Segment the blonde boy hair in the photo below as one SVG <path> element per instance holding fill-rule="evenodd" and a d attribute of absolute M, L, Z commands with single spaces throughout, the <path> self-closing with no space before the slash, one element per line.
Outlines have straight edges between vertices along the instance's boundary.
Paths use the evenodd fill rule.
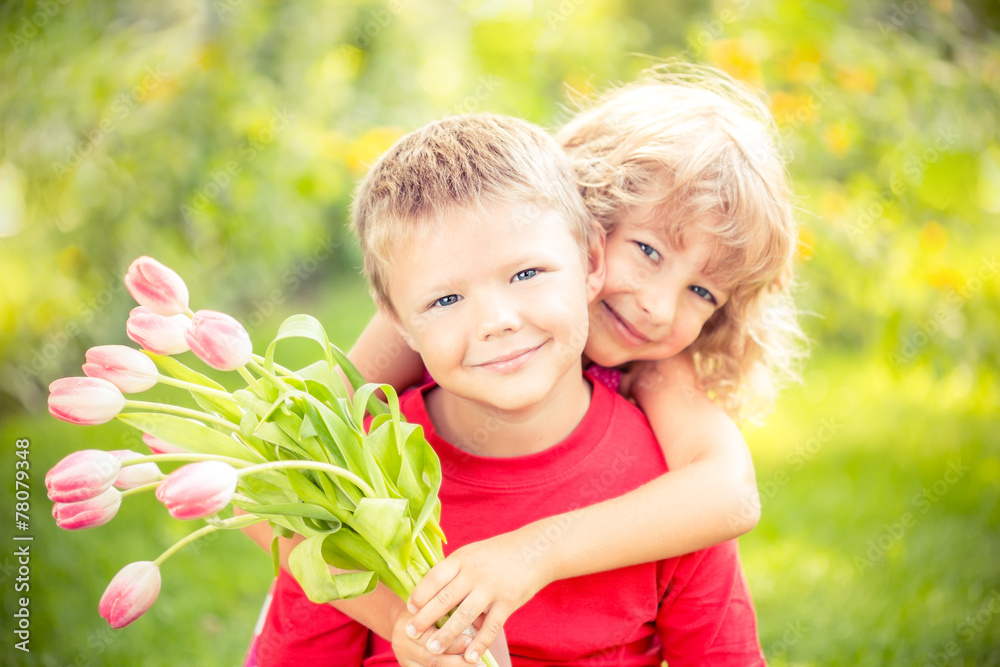
<path fill-rule="evenodd" d="M 442 217 L 458 213 L 467 216 L 471 224 L 478 214 L 511 204 L 529 204 L 523 219 L 524 225 L 540 218 L 543 208 L 562 214 L 584 255 L 596 231 L 578 190 L 571 162 L 555 140 L 537 126 L 523 120 L 491 114 L 476 114 L 441 119 L 403 137 L 378 160 L 355 191 L 352 227 L 359 240 L 364 259 L 364 269 L 376 299 L 392 310 L 387 288 L 387 276 L 393 253 L 405 251 L 405 242 L 414 235 L 435 230 Z"/>
<path fill-rule="evenodd" d="M 731 296 L 708 321 L 691 348 L 701 385 L 735 418 L 752 419 L 767 412 L 781 383 L 795 378 L 804 340 L 790 293 L 797 236 L 790 191 L 775 124 L 761 95 L 712 67 L 670 62 L 647 71 L 637 82 L 612 90 L 568 122 L 556 136 L 574 162 L 581 192 L 592 216 L 608 232 L 633 207 L 652 204 L 655 224 L 663 225 L 670 241 L 682 249 L 686 235 L 693 231 L 710 233 L 718 243 L 712 273 L 723 277 Z"/>

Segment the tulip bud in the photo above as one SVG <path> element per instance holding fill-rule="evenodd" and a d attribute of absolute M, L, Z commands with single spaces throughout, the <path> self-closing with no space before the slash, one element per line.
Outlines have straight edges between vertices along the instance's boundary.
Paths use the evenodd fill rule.
<path fill-rule="evenodd" d="M 176 315 L 169 317 L 160 316 L 152 312 L 147 308 L 141 306 L 131 310 L 126 327 L 128 337 L 141 345 L 145 349 L 161 355 L 171 355 L 187 351 L 189 347 L 185 339 L 185 331 L 192 323 L 186 315 Z"/>
<path fill-rule="evenodd" d="M 142 434 L 143 441 L 154 454 L 160 454 L 183 453 L 189 451 L 183 448 L 164 441 L 149 434 Z"/>
<path fill-rule="evenodd" d="M 122 467 L 114 483 L 114 487 L 121 490 L 127 490 L 159 481 L 162 475 L 156 464 L 152 462 L 147 462 Z M 131 450 L 115 450 L 108 452 L 122 463 L 129 460 L 144 456 Z"/>
<path fill-rule="evenodd" d="M 83 365 L 83 370 L 86 375 L 93 378 L 101 378 L 109 381 L 116 386 L 124 393 L 133 393 L 145 391 L 155 385 L 158 380 L 158 372 L 155 364 L 148 356 L 130 347 L 119 345 L 107 345 L 90 348 L 86 354 L 87 363 Z"/>
<path fill-rule="evenodd" d="M 120 460 L 108 452 L 97 450 L 81 450 L 66 456 L 46 474 L 45 483 L 50 500 L 61 503 L 73 503 L 98 496 L 112 486 L 121 469 Z"/>
<path fill-rule="evenodd" d="M 57 379 L 49 385 L 50 394 L 48 400 L 49 413 L 64 421 L 79 425 L 93 425 L 106 422 L 117 416 L 125 406 L 125 398 L 116 386 L 104 379 L 84 377 L 73 377 Z"/>
<path fill-rule="evenodd" d="M 97 496 L 77 502 L 55 503 L 52 512 L 58 526 L 67 530 L 75 530 L 93 528 L 109 522 L 116 514 L 120 506 L 122 498 L 120 491 L 112 487 Z"/>
<path fill-rule="evenodd" d="M 238 321 L 226 314 L 208 310 L 201 310 L 194 314 L 190 327 L 185 331 L 185 338 L 192 351 L 203 361 L 210 366 L 219 370 L 234 370 L 248 363 L 252 356 L 252 343 L 246 330 Z"/>
<path fill-rule="evenodd" d="M 148 610 L 156 600 L 160 589 L 161 580 L 159 568 L 155 563 L 147 561 L 130 563 L 116 574 L 101 597 L 99 605 L 99 613 L 114 628 L 122 628 L 133 622 Z"/>
<path fill-rule="evenodd" d="M 179 519 L 197 519 L 212 515 L 227 506 L 234 495 L 238 479 L 237 472 L 231 465 L 218 461 L 204 461 L 186 465 L 171 473 L 159 486 L 156 491 L 156 496 L 167 508 L 172 517 Z"/>
<path fill-rule="evenodd" d="M 129 268 L 124 278 L 125 283 L 129 291 L 138 303 L 156 314 L 167 317 L 187 312 L 189 297 L 188 290 L 183 280 L 176 272 L 154 259 L 144 256 L 135 260 Z"/>

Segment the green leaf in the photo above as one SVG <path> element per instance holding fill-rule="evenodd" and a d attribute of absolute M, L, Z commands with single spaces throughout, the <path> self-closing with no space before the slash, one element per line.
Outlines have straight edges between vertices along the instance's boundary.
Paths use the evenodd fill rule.
<path fill-rule="evenodd" d="M 273 535 L 270 547 L 274 576 L 276 579 L 280 574 L 280 544 L 279 540 L 287 530 L 272 523 Z"/>
<path fill-rule="evenodd" d="M 412 542 L 412 522 L 408 515 L 408 501 L 404 499 L 384 498 L 366 498 L 361 500 L 350 520 L 350 525 L 373 544 L 381 547 L 396 559 L 397 563 L 404 568 L 409 561 L 410 549 Z"/>
<path fill-rule="evenodd" d="M 329 530 L 334 531 L 339 529 L 341 522 L 337 517 L 321 506 L 300 502 L 253 506 L 243 506 L 246 510 L 259 516 L 272 515 L 293 516 L 306 517 L 329 522 L 336 526 L 330 526 Z"/>
<path fill-rule="evenodd" d="M 295 337 L 313 340 L 319 344 L 323 350 L 328 365 L 332 368 L 334 362 L 330 350 L 330 343 L 325 330 L 317 319 L 309 315 L 297 314 L 289 317 L 282 323 L 275 337 L 267 349 L 265 356 L 265 366 L 269 372 L 274 372 L 274 364 L 273 359 L 276 346 L 280 340 Z"/>
<path fill-rule="evenodd" d="M 274 409 L 274 402 L 261 400 L 256 394 L 244 389 L 233 393 L 234 399 L 238 405 L 246 411 L 256 414 L 258 418 L 262 418 Z"/>
<path fill-rule="evenodd" d="M 405 435 L 403 450 L 403 459 L 398 486 L 402 495 L 410 499 L 411 503 L 419 508 L 419 513 L 414 521 L 414 534 L 420 533 L 432 516 L 438 516 L 440 511 L 439 493 L 442 479 L 440 460 L 424 437 L 422 427 L 404 422 L 396 427 Z M 417 507 L 410 507 L 414 512 Z"/>
<path fill-rule="evenodd" d="M 289 555 L 289 566 L 292 573 L 312 602 L 320 604 L 340 599 L 348 599 L 364 595 L 373 591 L 377 585 L 378 579 L 375 572 L 353 572 L 334 575 L 329 572 L 328 565 L 323 556 L 323 544 L 332 535 L 317 535 L 307 539 L 296 547 Z"/>
<path fill-rule="evenodd" d="M 364 417 L 366 410 L 374 416 L 387 413 L 391 414 L 396 418 L 400 414 L 398 397 L 394 389 L 389 384 L 365 384 L 356 390 L 353 402 L 353 421 L 360 426 L 364 423 Z M 382 390 L 388 399 L 388 405 L 376 397 L 377 390 Z"/>
<path fill-rule="evenodd" d="M 338 398 L 345 398 L 349 396 L 346 385 L 340 374 L 335 371 L 326 363 L 321 360 L 297 371 L 298 375 L 306 381 L 308 391 L 322 400 L 328 400 L 314 391 L 313 385 L 317 383 L 324 387 L 327 392 Z"/>
<path fill-rule="evenodd" d="M 325 541 L 323 547 L 323 554 L 327 563 L 334 567 L 342 569 L 355 569 L 371 571 L 376 573 L 382 582 L 404 599 L 408 597 L 410 591 L 409 587 L 405 586 L 385 559 L 362 537 L 347 525 Z"/>
<path fill-rule="evenodd" d="M 402 457 L 397 449 L 396 440 L 391 421 L 384 420 L 378 427 L 374 427 L 376 421 L 371 422 L 373 426 L 364 438 L 362 446 L 371 452 L 373 457 L 378 461 L 387 479 L 397 482 L 400 476 L 400 470 L 402 462 Z M 386 414 L 381 417 L 389 418 Z"/>
<path fill-rule="evenodd" d="M 153 353 L 147 350 L 143 350 L 165 373 L 179 380 L 228 393 L 225 387 L 204 375 L 193 370 L 172 357 Z M 195 391 L 189 391 L 196 402 L 204 409 L 222 416 L 229 421 L 238 423 L 242 415 L 234 402 L 204 395 Z"/>
<path fill-rule="evenodd" d="M 205 425 L 177 416 L 158 413 L 137 413 L 121 413 L 117 419 L 144 432 L 148 433 L 167 442 L 184 448 L 192 452 L 232 457 L 255 463 L 263 461 L 261 456 L 239 441 Z"/>

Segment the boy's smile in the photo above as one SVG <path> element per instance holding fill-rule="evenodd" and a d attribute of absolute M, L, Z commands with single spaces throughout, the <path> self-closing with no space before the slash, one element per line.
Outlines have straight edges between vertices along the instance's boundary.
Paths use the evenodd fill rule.
<path fill-rule="evenodd" d="M 548 409 L 568 394 L 587 393 L 579 362 L 588 333 L 587 301 L 599 290 L 599 279 L 588 273 L 586 258 L 563 217 L 554 211 L 522 206 L 507 206 L 485 212 L 450 211 L 392 251 L 397 259 L 389 272 L 388 291 L 400 330 L 410 346 L 422 355 L 426 369 L 444 390 L 461 400 L 515 417 Z"/>
<path fill-rule="evenodd" d="M 587 357 L 602 366 L 617 366 L 630 361 L 666 359 L 680 352 L 696 340 L 704 324 L 726 301 L 729 289 L 707 269 L 715 251 L 715 243 L 708 233 L 689 233 L 682 248 L 675 248 L 653 216 L 650 206 L 634 208 L 620 220 L 607 238 L 606 257 L 607 277 L 602 291 L 590 307 L 590 336 L 586 348 Z"/>

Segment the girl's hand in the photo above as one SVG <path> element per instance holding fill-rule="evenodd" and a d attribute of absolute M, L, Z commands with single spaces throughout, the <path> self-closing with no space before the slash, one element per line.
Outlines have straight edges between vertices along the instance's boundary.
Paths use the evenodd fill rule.
<path fill-rule="evenodd" d="M 420 639 L 431 653 L 440 653 L 444 647 L 451 646 L 464 629 L 472 625 L 479 626 L 479 631 L 465 651 L 465 660 L 473 664 L 500 634 L 506 619 L 549 582 L 542 569 L 542 558 L 526 556 L 522 549 L 525 542 L 521 532 L 501 535 L 462 547 L 432 568 L 411 592 L 408 607 L 414 615 L 407 635 Z M 456 610 L 443 627 L 427 635 L 437 621 L 452 609 Z"/>
<path fill-rule="evenodd" d="M 412 624 L 413 615 L 404 608 L 395 621 L 392 634 L 392 645 L 395 656 L 401 667 L 468 667 L 468 664 L 462 655 L 472 639 L 469 634 L 462 633 L 456 641 L 448 648 L 444 654 L 434 654 L 427 649 L 426 644 L 433 632 L 428 630 L 415 639 L 410 637 L 406 631 L 407 626 Z"/>
<path fill-rule="evenodd" d="M 426 646 L 433 633 L 433 628 L 426 631 L 416 639 L 410 637 L 406 631 L 408 626 L 412 626 L 413 614 L 404 609 L 397 617 L 393 630 L 392 644 L 396 659 L 402 667 L 466 667 L 470 665 L 462 655 L 473 640 L 476 630 L 470 629 L 459 634 L 458 639 L 442 654 L 431 653 Z M 503 633 L 490 647 L 491 653 L 501 667 L 512 666 Z M 482 662 L 477 660 L 476 665 L 483 666 Z"/>

